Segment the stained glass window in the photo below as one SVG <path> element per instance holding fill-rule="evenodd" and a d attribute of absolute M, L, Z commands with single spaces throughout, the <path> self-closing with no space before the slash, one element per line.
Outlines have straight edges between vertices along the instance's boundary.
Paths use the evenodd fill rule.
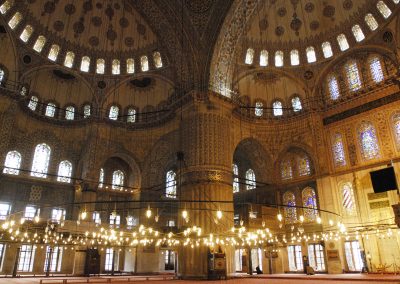
<path fill-rule="evenodd" d="M 338 82 L 336 76 L 332 75 L 331 74 L 328 78 L 328 84 L 330 99 L 332 100 L 336 100 L 338 99 L 340 95 L 340 91 Z"/>
<path fill-rule="evenodd" d="M 17 11 L 9 21 L 8 24 L 9 25 L 11 29 L 15 29 L 21 21 L 22 19 L 23 18 L 21 13 L 18 12 Z"/>
<path fill-rule="evenodd" d="M 75 57 L 75 54 L 73 52 L 69 51 L 66 54 L 64 62 L 64 66 L 69 67 L 67 68 L 72 68 L 73 66 L 74 61 Z"/>
<path fill-rule="evenodd" d="M 171 170 L 166 173 L 166 197 L 172 198 L 176 198 L 177 196 L 177 186 L 176 173 L 173 171 Z"/>
<path fill-rule="evenodd" d="M 239 192 L 240 188 L 239 183 L 239 170 L 237 164 L 233 164 L 232 166 L 233 178 L 233 193 L 235 193 Z"/>
<path fill-rule="evenodd" d="M 291 49 L 290 56 L 291 64 L 292 66 L 296 66 L 300 64 L 300 62 L 299 51 L 296 49 L 292 50 Z"/>
<path fill-rule="evenodd" d="M 20 39 L 24 42 L 26 43 L 28 41 L 31 36 L 33 32 L 33 27 L 31 25 L 27 25 L 24 29 L 20 36 Z"/>
<path fill-rule="evenodd" d="M 118 118 L 119 113 L 119 109 L 118 106 L 111 106 L 109 113 L 109 119 L 113 120 L 117 120 Z"/>
<path fill-rule="evenodd" d="M 383 2 L 385 1 L 380 1 L 378 2 L 377 2 L 376 6 L 379 11 L 385 19 L 389 17 L 392 13 L 392 12 L 388 6 Z"/>
<path fill-rule="evenodd" d="M 88 56 L 83 56 L 81 62 L 80 70 L 84 72 L 89 72 L 90 66 L 90 57 Z"/>
<path fill-rule="evenodd" d="M 380 59 L 378 57 L 374 57 L 370 59 L 370 70 L 371 76 L 374 82 L 378 83 L 383 81 L 384 80 L 384 76 L 382 67 Z"/>
<path fill-rule="evenodd" d="M 105 169 L 101 168 L 99 174 L 99 188 L 103 188 L 104 184 L 104 170 Z"/>
<path fill-rule="evenodd" d="M 253 169 L 248 169 L 246 172 L 245 177 L 246 175 L 246 188 L 247 190 L 251 190 L 256 188 L 256 179 L 255 174 Z"/>
<path fill-rule="evenodd" d="M 157 51 L 153 53 L 153 58 L 154 64 L 156 68 L 161 68 L 163 65 L 161 56 L 160 52 Z"/>
<path fill-rule="evenodd" d="M 380 152 L 379 148 L 378 141 L 376 134 L 376 130 L 372 124 L 368 122 L 365 122 L 360 126 L 359 131 L 359 138 L 361 150 L 362 157 L 366 160 L 377 158 L 380 156 Z"/>
<path fill-rule="evenodd" d="M 311 63 L 316 62 L 316 55 L 315 50 L 313 46 L 310 46 L 306 48 L 306 54 L 308 63 Z"/>
<path fill-rule="evenodd" d="M 310 221 L 315 221 L 317 216 L 318 216 L 317 207 L 317 203 L 316 194 L 314 189 L 310 187 L 308 187 L 302 190 L 302 198 L 304 210 L 304 214 L 305 220 Z"/>
<path fill-rule="evenodd" d="M 278 67 L 282 67 L 284 64 L 284 55 L 283 51 L 276 51 L 275 56 L 275 66 Z"/>
<path fill-rule="evenodd" d="M 0 86 L 2 84 L 5 78 L 5 71 L 4 70 L 0 68 Z"/>
<path fill-rule="evenodd" d="M 84 118 L 86 118 L 90 117 L 91 113 L 91 105 L 87 104 L 85 105 L 84 106 Z"/>
<path fill-rule="evenodd" d="M 65 119 L 68 120 L 74 120 L 75 114 L 75 108 L 72 106 L 68 106 L 67 108 L 66 106 L 65 115 Z"/>
<path fill-rule="evenodd" d="M 263 103 L 261 102 L 256 102 L 255 107 L 255 116 L 260 117 L 263 115 Z"/>
<path fill-rule="evenodd" d="M 3 14 L 7 13 L 7 12 L 12 6 L 13 5 L 9 2 L 11 1 L 5 1 L 0 7 L 0 13 Z"/>
<path fill-rule="evenodd" d="M 136 109 L 132 108 L 130 108 L 129 110 L 128 108 L 127 118 L 127 122 L 130 123 L 134 123 L 136 120 Z"/>
<path fill-rule="evenodd" d="M 63 161 L 59 163 L 58 174 L 57 181 L 66 183 L 70 183 L 71 181 L 72 170 L 72 166 L 71 162 L 67 161 Z"/>
<path fill-rule="evenodd" d="M 354 25 L 352 28 L 352 32 L 357 42 L 359 42 L 365 39 L 365 36 L 360 26 L 358 25 Z"/>
<path fill-rule="evenodd" d="M 32 110 L 33 111 L 35 111 L 37 107 L 38 102 L 38 98 L 36 96 L 32 96 L 30 99 L 28 106 L 28 108 Z"/>
<path fill-rule="evenodd" d="M 20 91 L 20 95 L 22 96 L 26 96 L 26 95 L 28 92 L 28 90 L 26 86 L 22 86 L 21 90 Z M 1 77 L 0 80 L 1 82 Z"/>
<path fill-rule="evenodd" d="M 266 50 L 262 50 L 260 53 L 260 66 L 264 67 L 267 66 L 268 66 L 268 51 Z"/>
<path fill-rule="evenodd" d="M 39 177 L 42 178 L 46 178 L 50 159 L 51 151 L 51 149 L 47 144 L 43 143 L 42 144 L 38 144 L 35 149 L 34 156 L 32 164 L 31 172 L 31 176 Z"/>
<path fill-rule="evenodd" d="M 342 184 L 341 188 L 342 200 L 342 206 L 345 214 L 349 215 L 353 215 L 354 214 L 356 209 L 354 193 L 352 185 L 352 183 L 348 182 L 343 184 Z"/>
<path fill-rule="evenodd" d="M 254 49 L 250 48 L 248 48 L 246 53 L 245 60 L 245 64 L 251 65 L 253 63 L 254 57 L 254 53 L 255 55 Z"/>
<path fill-rule="evenodd" d="M 146 56 L 142 56 L 140 61 L 141 63 L 141 69 L 144 73 L 145 72 L 149 70 L 149 66 L 148 57 Z"/>
<path fill-rule="evenodd" d="M 304 155 L 302 156 L 298 156 L 297 158 L 297 162 L 298 172 L 299 176 L 303 176 L 310 175 L 311 173 L 310 160 L 308 156 Z"/>
<path fill-rule="evenodd" d="M 362 85 L 359 70 L 357 64 L 355 61 L 350 61 L 352 62 L 348 62 L 345 66 L 345 71 L 349 88 L 352 91 L 356 91 L 360 89 L 361 89 Z"/>
<path fill-rule="evenodd" d="M 343 34 L 341 34 L 337 36 L 337 40 L 341 51 L 344 51 L 348 49 L 349 48 L 349 44 L 345 35 Z"/>
<path fill-rule="evenodd" d="M 297 221 L 297 216 L 296 203 L 295 196 L 292 192 L 288 191 L 283 195 L 283 204 L 285 205 L 284 209 L 284 213 L 285 219 L 287 223 L 292 223 Z"/>
<path fill-rule="evenodd" d="M 322 45 L 323 54 L 325 58 L 329 58 L 333 56 L 333 52 L 332 50 L 331 43 L 327 41 L 328 42 L 323 42 Z"/>
<path fill-rule="evenodd" d="M 273 115 L 276 116 L 282 116 L 283 114 L 283 109 L 282 102 L 278 101 L 275 101 L 273 104 Z"/>
<path fill-rule="evenodd" d="M 370 29 L 372 31 L 376 30 L 378 27 L 379 26 L 378 23 L 375 18 L 372 14 L 368 13 L 368 15 L 367 13 L 364 19 L 366 23 Z"/>
<path fill-rule="evenodd" d="M 48 59 L 53 60 L 51 61 L 55 61 L 57 60 L 60 49 L 60 47 L 58 45 L 54 44 L 51 47 L 51 48 L 48 55 Z"/>
<path fill-rule="evenodd" d="M 135 70 L 134 65 L 134 59 L 132 58 L 128 58 L 126 61 L 127 69 L 127 73 L 129 74 L 133 74 Z"/>
<path fill-rule="evenodd" d="M 101 59 L 97 59 L 96 64 L 96 73 L 99 74 L 104 74 L 105 72 L 105 60 L 100 58 Z"/>
<path fill-rule="evenodd" d="M 282 180 L 292 179 L 293 177 L 293 172 L 291 160 L 288 158 L 284 159 L 286 160 L 281 161 L 280 167 L 281 171 L 281 176 Z"/>
<path fill-rule="evenodd" d="M 115 75 L 119 75 L 120 73 L 120 61 L 118 59 L 114 59 L 112 62 L 112 74 Z"/>
<path fill-rule="evenodd" d="M 335 133 L 333 136 L 332 147 L 334 162 L 336 166 L 342 166 L 346 165 L 346 161 L 344 148 L 342 135 L 339 133 Z"/>
<path fill-rule="evenodd" d="M 3 173 L 13 175 L 18 175 L 21 163 L 21 155 L 19 152 L 15 151 L 11 151 L 7 153 L 4 165 Z"/>
<path fill-rule="evenodd" d="M 123 172 L 121 170 L 117 170 L 113 172 L 112 179 L 112 189 L 118 190 L 122 190 L 123 189 L 125 176 Z"/>
<path fill-rule="evenodd" d="M 395 113 L 397 114 L 393 115 L 392 120 L 393 129 L 394 133 L 395 141 L 396 144 L 398 149 L 400 149 L 400 113 Z"/>
<path fill-rule="evenodd" d="M 301 97 L 296 96 L 291 99 L 292 107 L 294 112 L 298 112 L 302 110 L 302 104 L 300 98 Z"/>
<path fill-rule="evenodd" d="M 39 53 L 42 51 L 44 46 L 46 42 L 46 38 L 42 35 L 39 35 L 33 47 L 34 50 Z"/>
<path fill-rule="evenodd" d="M 54 103 L 48 103 L 46 107 L 45 115 L 49 117 L 53 117 L 55 116 L 56 106 Z"/>

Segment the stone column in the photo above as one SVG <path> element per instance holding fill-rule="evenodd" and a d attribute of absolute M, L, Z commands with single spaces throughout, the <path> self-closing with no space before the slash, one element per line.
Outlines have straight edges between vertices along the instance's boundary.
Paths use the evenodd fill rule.
<path fill-rule="evenodd" d="M 181 202 L 179 210 L 179 225 L 181 230 L 186 227 L 199 226 L 202 230 L 202 237 L 212 233 L 215 239 L 219 236 L 229 232 L 233 225 L 233 209 L 232 176 L 231 169 L 232 159 L 230 125 L 229 115 L 230 111 L 223 101 L 213 96 L 209 97 L 205 94 L 193 94 L 194 101 L 183 111 L 184 118 L 181 125 L 181 136 L 183 157 L 181 173 L 181 183 L 179 195 L 180 200 L 195 200 L 200 202 Z M 178 252 L 178 275 L 183 278 L 206 278 L 208 274 L 208 249 L 202 242 L 198 247 L 182 246 Z M 234 272 L 234 248 L 221 246 L 222 250 L 226 253 L 227 267 L 227 274 Z M 187 209 L 189 216 L 189 221 L 183 220 L 181 212 Z M 216 213 L 220 209 L 223 213 L 222 219 L 218 219 Z M 220 203 L 212 201 L 227 201 L 230 203 Z"/>

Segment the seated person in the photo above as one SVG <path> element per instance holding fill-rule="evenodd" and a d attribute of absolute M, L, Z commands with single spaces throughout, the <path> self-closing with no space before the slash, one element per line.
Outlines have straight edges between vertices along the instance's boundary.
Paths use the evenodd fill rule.
<path fill-rule="evenodd" d="M 258 265 L 256 268 L 256 273 L 259 274 L 263 274 L 263 273 Z"/>

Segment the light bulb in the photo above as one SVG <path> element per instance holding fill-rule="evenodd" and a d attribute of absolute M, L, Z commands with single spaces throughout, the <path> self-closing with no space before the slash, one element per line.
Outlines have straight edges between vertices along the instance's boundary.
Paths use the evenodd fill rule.
<path fill-rule="evenodd" d="M 218 219 L 221 219 L 222 217 L 222 211 L 218 210 L 216 214 Z"/>
<path fill-rule="evenodd" d="M 34 222 L 37 223 L 38 223 L 40 219 L 39 215 L 36 215 L 34 218 Z"/>
<path fill-rule="evenodd" d="M 150 208 L 149 206 L 146 212 L 146 217 L 149 218 L 151 217 L 152 213 L 151 209 Z"/>
<path fill-rule="evenodd" d="M 299 217 L 300 221 L 300 222 L 304 222 L 304 216 L 302 215 Z"/>
<path fill-rule="evenodd" d="M 277 215 L 277 219 L 280 221 L 282 221 L 283 218 L 281 213 L 280 213 Z"/>
<path fill-rule="evenodd" d="M 318 224 L 321 224 L 322 221 L 320 217 L 318 216 L 316 220 Z"/>
<path fill-rule="evenodd" d="M 334 222 L 331 220 L 329 220 L 329 225 L 332 226 L 333 226 Z"/>
<path fill-rule="evenodd" d="M 24 224 L 25 222 L 25 218 L 21 218 L 20 220 L 20 224 Z"/>
<path fill-rule="evenodd" d="M 182 218 L 187 219 L 188 215 L 188 213 L 185 209 L 183 212 L 182 210 Z"/>
<path fill-rule="evenodd" d="M 81 219 L 84 220 L 86 219 L 87 215 L 87 214 L 86 210 L 82 212 L 81 215 Z"/>

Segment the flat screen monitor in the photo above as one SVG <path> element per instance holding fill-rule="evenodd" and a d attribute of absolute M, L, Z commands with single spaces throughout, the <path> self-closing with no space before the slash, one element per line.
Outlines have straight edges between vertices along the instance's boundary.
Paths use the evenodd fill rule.
<path fill-rule="evenodd" d="M 373 187 L 374 192 L 377 193 L 384 192 L 392 190 L 397 190 L 397 183 L 394 168 L 392 167 L 388 167 L 383 169 L 375 171 L 370 172 L 370 175 Z"/>

